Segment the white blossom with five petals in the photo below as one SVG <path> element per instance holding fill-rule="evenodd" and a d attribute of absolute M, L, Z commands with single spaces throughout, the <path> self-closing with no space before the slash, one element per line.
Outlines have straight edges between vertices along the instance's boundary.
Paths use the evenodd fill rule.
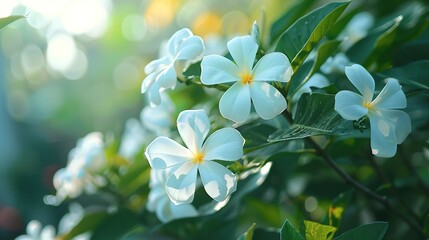
<path fill-rule="evenodd" d="M 222 165 L 212 160 L 234 161 L 240 159 L 243 155 L 243 151 L 244 139 L 236 129 L 228 127 L 216 131 L 207 138 L 210 128 L 210 122 L 207 115 L 204 110 L 187 110 L 180 113 L 177 120 L 178 131 L 186 147 L 167 137 L 158 137 L 146 148 L 145 155 L 153 169 L 169 169 L 170 174 L 167 178 L 165 185 L 165 189 L 171 201 L 177 204 L 189 203 L 193 201 L 196 185 L 198 171 L 204 188 L 210 197 L 219 202 L 223 201 L 232 193 L 236 190 L 236 177 L 232 172 Z"/>
<path fill-rule="evenodd" d="M 373 99 L 375 84 L 374 79 L 361 65 L 355 64 L 345 68 L 346 75 L 351 82 L 358 90 L 362 95 L 357 94 L 353 92 L 345 90 L 338 92 L 335 97 L 335 109 L 345 120 L 357 120 L 366 115 L 369 117 L 371 130 L 371 148 L 374 155 L 381 157 L 391 157 L 395 155 L 397 148 L 397 144 L 402 143 L 411 131 L 411 122 L 408 114 L 403 111 L 396 109 L 401 109 L 405 108 L 407 104 L 405 95 L 396 79 L 387 79 L 387 83 L 377 97 Z"/>
<path fill-rule="evenodd" d="M 276 52 L 265 55 L 253 66 L 255 61 L 258 45 L 253 37 L 249 36 L 235 37 L 227 43 L 227 47 L 234 61 L 234 62 L 220 55 L 210 55 L 203 58 L 201 65 L 202 70 L 201 77 L 201 82 L 206 85 L 211 85 L 225 83 L 234 83 L 225 93 L 221 98 L 219 105 L 220 113 L 226 118 L 241 123 L 247 120 L 249 116 L 252 102 L 256 112 L 262 119 L 271 119 L 275 117 L 285 110 L 287 106 L 286 100 L 278 90 L 267 82 L 273 81 L 286 82 L 291 78 L 292 70 L 288 58 L 282 53 Z"/>
<path fill-rule="evenodd" d="M 148 93 L 148 97 L 151 105 L 154 106 L 161 104 L 161 99 L 160 92 L 166 89 L 171 89 L 175 88 L 177 81 L 177 76 L 182 76 L 183 69 L 186 69 L 189 64 L 197 60 L 204 51 L 204 46 L 203 41 L 200 37 L 196 36 L 187 28 L 183 28 L 172 35 L 172 37 L 168 40 L 166 48 L 166 55 L 149 63 L 145 68 L 146 77 L 143 81 L 141 88 L 142 93 Z"/>

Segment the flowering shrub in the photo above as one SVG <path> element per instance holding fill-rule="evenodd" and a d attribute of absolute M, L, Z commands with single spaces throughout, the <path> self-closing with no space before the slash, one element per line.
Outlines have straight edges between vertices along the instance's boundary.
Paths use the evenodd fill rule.
<path fill-rule="evenodd" d="M 247 35 L 232 37 L 226 44 L 227 52 L 206 54 L 204 39 L 183 28 L 173 33 L 160 57 L 145 65 L 146 76 L 142 82 L 141 91 L 148 101 L 139 118 L 127 120 L 121 140 L 104 137 L 101 133 L 91 133 L 82 139 L 70 153 L 68 165 L 54 175 L 55 196 L 47 196 L 46 202 L 54 205 L 91 196 L 75 224 L 57 234 L 60 239 L 72 239 L 83 234 L 85 239 L 290 239 L 324 240 L 367 239 L 422 239 L 429 236 L 427 199 L 429 186 L 427 168 L 421 170 L 415 165 L 427 160 L 427 127 L 428 61 L 411 58 L 401 63 L 393 53 L 396 48 L 409 48 L 427 29 L 427 6 L 424 14 L 414 14 L 409 9 L 386 16 L 382 21 L 368 12 L 361 13 L 348 2 L 332 2 L 311 10 L 309 1 L 298 2 L 273 23 L 255 22 Z M 42 231 L 39 223 L 29 222 L 28 234 L 17 239 L 38 239 L 38 235 L 50 235 L 45 239 L 52 239 L 56 232 L 52 229 Z M 193 99 L 190 104 L 179 104 L 181 95 Z M 394 163 L 409 171 L 397 176 Z"/>

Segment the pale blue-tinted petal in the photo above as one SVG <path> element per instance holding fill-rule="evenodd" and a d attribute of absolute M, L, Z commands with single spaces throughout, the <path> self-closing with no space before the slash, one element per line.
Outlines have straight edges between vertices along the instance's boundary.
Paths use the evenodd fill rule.
<path fill-rule="evenodd" d="M 271 119 L 282 113 L 287 107 L 287 103 L 285 99 L 281 93 L 275 88 L 269 84 L 265 82 L 254 82 L 250 84 L 250 93 L 251 97 L 256 113 L 262 118 L 266 120 Z"/>
<path fill-rule="evenodd" d="M 145 155 L 150 164 L 152 168 L 157 169 L 162 169 L 167 168 L 190 161 L 194 156 L 191 151 L 169 138 L 165 137 L 158 137 L 146 148 Z"/>
<path fill-rule="evenodd" d="M 227 43 L 227 47 L 231 55 L 235 62 L 242 72 L 246 72 L 250 73 L 252 69 L 258 48 L 258 46 L 254 39 L 248 35 L 247 36 L 237 37 L 234 38 Z"/>
<path fill-rule="evenodd" d="M 243 151 L 244 139 L 241 135 L 236 129 L 232 128 L 224 128 L 216 131 L 208 137 L 203 147 L 203 151 L 205 154 L 204 160 L 225 160 L 232 161 L 240 159 L 243 155 Z"/>
<path fill-rule="evenodd" d="M 272 81 L 287 82 L 290 78 L 286 79 L 285 76 L 286 70 L 291 67 L 288 58 L 283 53 L 277 52 L 273 52 L 275 53 L 270 53 L 262 57 L 257 63 L 254 68 L 252 73 L 254 81 Z"/>
<path fill-rule="evenodd" d="M 182 28 L 174 33 L 168 41 L 167 44 L 167 50 L 169 55 L 173 57 L 178 53 L 178 49 L 182 41 L 187 38 L 193 36 L 193 33 L 187 28 Z"/>
<path fill-rule="evenodd" d="M 204 186 L 205 191 L 207 192 L 210 197 L 219 202 L 223 201 L 232 193 L 236 190 L 236 184 L 237 180 L 235 175 L 229 170 L 225 167 L 213 161 L 204 161 L 199 164 L 199 170 L 202 182 Z"/>
<path fill-rule="evenodd" d="M 161 68 L 166 68 L 164 67 L 171 64 L 171 63 L 168 57 L 161 57 L 163 58 L 156 59 L 150 62 L 146 65 L 144 70 L 146 74 L 148 74 L 152 73 Z"/>
<path fill-rule="evenodd" d="M 199 214 L 191 204 L 186 204 L 176 205 L 169 200 L 167 196 L 165 197 L 167 198 L 160 199 L 157 207 L 156 212 L 157 216 L 161 222 L 166 223 L 175 219 L 190 217 L 196 216 Z"/>
<path fill-rule="evenodd" d="M 248 84 L 242 85 L 239 81 L 230 87 L 224 94 L 221 98 L 219 103 L 219 107 L 221 115 L 225 118 L 240 123 L 246 121 L 250 113 L 251 105 L 250 91 Z"/>
<path fill-rule="evenodd" d="M 188 110 L 182 111 L 179 115 L 177 119 L 177 127 L 180 135 L 182 139 L 188 148 L 195 154 L 200 152 L 203 142 L 207 135 L 210 130 L 210 122 L 206 113 L 204 110 L 200 109 L 201 110 Z"/>
<path fill-rule="evenodd" d="M 392 157 L 395 155 L 397 148 L 397 143 L 396 138 L 395 129 L 394 125 L 390 122 L 385 120 L 382 116 L 371 111 L 368 115 L 370 120 L 371 134 L 371 148 L 373 154 L 379 157 L 383 157 L 387 158 Z"/>
<path fill-rule="evenodd" d="M 375 84 L 374 80 L 367 70 L 360 65 L 356 64 L 351 65 L 353 66 L 349 66 L 345 67 L 345 73 L 348 78 L 352 83 L 359 91 L 367 102 L 370 102 L 372 99 L 374 94 Z"/>
<path fill-rule="evenodd" d="M 394 125 L 397 144 L 401 144 L 405 139 L 411 132 L 411 121 L 409 116 L 406 112 L 399 110 L 380 110 L 378 111 L 385 120 L 390 122 Z"/>
<path fill-rule="evenodd" d="M 363 108 L 363 103 L 364 99 L 359 95 L 353 92 L 345 90 L 338 92 L 335 96 L 335 104 L 334 108 L 344 119 L 349 120 L 356 120 L 364 116 L 368 113 L 368 109 L 364 107 Z"/>
<path fill-rule="evenodd" d="M 191 162 L 187 162 L 174 171 L 168 178 L 165 185 L 165 189 L 170 199 L 173 203 L 178 204 L 191 203 L 193 200 L 196 186 L 197 174 L 197 169 L 198 169 L 197 165 Z"/>
<path fill-rule="evenodd" d="M 380 109 L 392 109 L 405 108 L 407 104 L 406 96 L 402 90 L 402 89 L 397 80 L 392 78 L 389 78 L 386 85 L 385 86 L 380 93 L 374 100 L 372 103 L 375 108 Z"/>
<path fill-rule="evenodd" d="M 44 227 L 40 235 L 40 239 L 43 240 L 55 240 L 55 229 L 52 225 L 48 225 Z"/>
<path fill-rule="evenodd" d="M 151 87 L 155 81 L 159 73 L 160 72 L 153 72 L 146 76 L 143 81 L 141 87 L 141 93 L 145 93 Z"/>
<path fill-rule="evenodd" d="M 158 76 L 156 80 L 155 80 L 157 84 L 161 87 L 166 89 L 175 87 L 177 83 L 177 77 L 175 69 L 173 65 L 170 65 L 164 69 Z"/>
<path fill-rule="evenodd" d="M 323 75 L 319 73 L 316 73 L 293 95 L 292 100 L 293 102 L 297 103 L 301 95 L 305 93 L 311 93 L 311 87 L 314 87 L 321 88 L 329 86 L 329 80 Z"/>
<path fill-rule="evenodd" d="M 161 91 L 160 87 L 157 82 L 154 82 L 149 88 L 147 93 L 147 97 L 150 103 L 151 107 L 154 107 L 160 105 L 162 100 L 161 97 L 160 93 Z"/>
<path fill-rule="evenodd" d="M 217 55 L 210 55 L 205 57 L 204 57 L 201 63 L 201 70 L 202 68 L 201 77 L 201 82 L 206 85 L 210 85 L 229 82 L 235 82 L 240 80 L 239 76 L 240 72 L 239 68 L 232 62 L 228 59 L 224 57 Z"/>
<path fill-rule="evenodd" d="M 173 120 L 171 116 L 175 110 L 175 107 L 171 99 L 165 93 L 161 92 L 161 104 L 155 107 L 146 106 L 140 113 L 140 120 L 144 127 L 154 132 L 159 136 L 166 135 L 170 132 L 170 130 L 173 125 Z"/>
<path fill-rule="evenodd" d="M 204 46 L 203 41 L 200 37 L 196 36 L 192 36 L 187 38 L 182 42 L 180 43 L 177 54 L 175 57 L 176 60 L 194 60 L 200 56 L 203 52 L 204 50 Z"/>
<path fill-rule="evenodd" d="M 155 212 L 160 203 L 160 200 L 166 197 L 169 202 L 169 199 L 164 189 L 164 185 L 160 185 L 151 189 L 148 195 L 148 200 L 146 206 L 147 209 L 152 212 Z"/>

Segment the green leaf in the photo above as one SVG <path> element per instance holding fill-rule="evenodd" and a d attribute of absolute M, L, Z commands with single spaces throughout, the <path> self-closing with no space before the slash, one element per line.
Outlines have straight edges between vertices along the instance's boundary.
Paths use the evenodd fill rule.
<path fill-rule="evenodd" d="M 305 231 L 305 239 L 308 240 L 329 240 L 333 239 L 334 233 L 338 229 L 332 226 L 324 225 L 314 222 L 308 221 L 304 221 Z"/>
<path fill-rule="evenodd" d="M 322 37 L 324 37 L 330 28 L 336 21 L 342 13 L 349 3 L 350 2 L 335 2 L 328 4 L 309 13 L 298 20 L 288 29 L 284 32 L 276 46 L 276 51 L 285 53 L 291 62 L 294 72 L 303 63 L 305 59 Z"/>
<path fill-rule="evenodd" d="M 270 39 L 271 43 L 272 43 L 280 37 L 286 29 L 287 29 L 299 18 L 304 15 L 304 14 L 315 1 L 316 0 L 305 0 L 301 1 L 296 1 L 295 5 L 294 5 L 288 9 L 284 15 L 283 15 L 273 23 L 270 29 Z"/>
<path fill-rule="evenodd" d="M 329 208 L 329 215 L 328 213 L 329 221 L 329 225 L 339 227 L 341 221 L 344 213 L 345 209 L 350 202 L 351 197 L 353 192 L 352 190 L 345 192 L 338 195 L 333 201 L 330 207 Z"/>
<path fill-rule="evenodd" d="M 0 18 L 0 29 L 17 20 L 23 18 L 23 16 L 11 16 L 4 18 Z"/>
<path fill-rule="evenodd" d="M 103 211 L 98 211 L 94 212 L 87 212 L 85 215 L 77 225 L 72 228 L 69 232 L 64 235 L 60 237 L 60 239 L 65 240 L 73 239 L 75 237 L 83 233 L 87 232 L 92 231 L 108 216 L 107 212 Z"/>
<path fill-rule="evenodd" d="M 298 139 L 316 135 L 344 135 L 351 134 L 353 129 L 352 122 L 344 119 L 334 110 L 335 99 L 335 95 L 316 93 L 310 94 L 303 94 L 298 103 L 296 115 L 294 121 L 290 128 L 278 130 L 269 136 L 269 141 L 282 141 L 294 139 Z"/>
<path fill-rule="evenodd" d="M 317 54 L 314 61 L 309 61 L 303 64 L 293 76 L 291 80 L 291 85 L 289 91 L 290 92 L 289 96 L 293 96 L 310 78 L 316 71 L 318 71 L 323 64 L 327 59 L 333 55 L 333 54 L 338 48 L 342 41 L 336 40 L 331 40 L 325 42 L 319 46 L 317 50 Z"/>
<path fill-rule="evenodd" d="M 251 240 L 253 239 L 253 235 L 254 229 L 256 224 L 254 223 L 253 223 L 246 232 L 241 235 L 238 239 L 239 240 Z"/>
<path fill-rule="evenodd" d="M 107 215 L 100 224 L 98 224 L 96 228 L 93 229 L 93 233 L 91 239 L 92 240 L 118 239 L 125 235 L 128 231 L 134 228 L 138 225 L 138 221 L 137 216 L 133 212 L 129 210 L 124 208 L 120 208 L 117 212 Z"/>
<path fill-rule="evenodd" d="M 280 231 L 280 240 L 305 240 L 305 239 L 291 224 L 288 220 L 286 220 L 283 225 Z"/>
<path fill-rule="evenodd" d="M 358 63 L 362 65 L 367 67 L 376 60 L 378 56 L 384 55 L 390 46 L 391 46 L 395 39 L 396 31 L 402 20 L 402 16 L 400 16 L 378 28 L 368 35 L 360 40 L 348 50 L 347 50 L 346 54 L 349 58 L 351 62 Z"/>
<path fill-rule="evenodd" d="M 404 66 L 399 67 L 390 69 L 378 74 L 380 77 L 388 78 L 388 77 L 397 79 L 401 84 L 406 85 L 407 90 L 418 90 L 422 89 L 427 91 L 429 88 L 429 81 L 428 83 L 429 76 L 429 72 L 426 70 L 429 69 L 429 60 L 424 60 L 420 61 L 416 61 Z"/>
<path fill-rule="evenodd" d="M 427 214 L 425 218 L 423 228 L 423 232 L 426 237 L 429 237 L 429 214 Z"/>
<path fill-rule="evenodd" d="M 374 222 L 374 223 L 363 225 L 360 226 L 344 233 L 334 239 L 335 240 L 359 240 L 363 239 L 368 240 L 382 240 L 386 232 L 388 227 L 388 223 L 384 222 Z"/>

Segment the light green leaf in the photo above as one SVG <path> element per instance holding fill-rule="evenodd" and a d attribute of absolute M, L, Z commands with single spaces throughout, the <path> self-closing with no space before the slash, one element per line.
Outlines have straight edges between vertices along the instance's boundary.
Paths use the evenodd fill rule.
<path fill-rule="evenodd" d="M 287 29 L 299 18 L 304 15 L 304 14 L 310 7 L 315 1 L 316 0 L 304 0 L 300 1 L 296 1 L 294 5 L 288 9 L 284 15 L 283 15 L 273 23 L 270 29 L 270 39 L 271 43 L 272 43 L 280 37 L 286 29 Z"/>
<path fill-rule="evenodd" d="M 23 16 L 11 16 L 4 18 L 0 18 L 0 29 L 17 20 L 23 18 Z"/>
<path fill-rule="evenodd" d="M 119 208 L 118 211 L 112 214 L 108 214 L 94 229 L 93 227 L 93 233 L 91 239 L 92 240 L 118 239 L 119 239 L 133 229 L 138 225 L 138 221 L 137 217 L 135 213 L 125 208 Z"/>
<path fill-rule="evenodd" d="M 364 66 L 368 66 L 377 59 L 377 57 L 385 53 L 387 49 L 391 46 L 395 39 L 396 31 L 402 20 L 402 15 L 396 18 L 380 27 L 362 39 L 360 40 L 347 51 L 346 54 L 349 58 L 351 62 L 358 63 Z"/>
<path fill-rule="evenodd" d="M 288 220 L 286 220 L 283 225 L 280 231 L 280 240 L 305 240 L 305 239 L 291 224 Z"/>
<path fill-rule="evenodd" d="M 239 240 L 251 240 L 253 239 L 253 235 L 254 229 L 256 224 L 254 223 L 253 223 L 246 232 L 241 235 L 238 239 Z"/>
<path fill-rule="evenodd" d="M 335 99 L 335 95 L 316 93 L 310 94 L 303 94 L 298 103 L 297 112 L 293 123 L 290 128 L 278 130 L 269 136 L 269 141 L 282 141 L 294 139 L 298 139 L 316 135 L 344 135 L 351 134 L 353 129 L 352 122 L 343 119 L 334 109 Z"/>
<path fill-rule="evenodd" d="M 384 78 L 388 78 L 388 77 L 397 79 L 400 83 L 404 85 L 410 90 L 421 90 L 419 89 L 429 90 L 429 81 L 428 83 L 429 75 L 429 71 L 426 70 L 429 69 L 429 60 L 424 60 L 420 61 L 413 62 L 407 65 L 395 68 L 390 69 L 378 74 L 380 76 Z"/>
<path fill-rule="evenodd" d="M 374 223 L 363 225 L 360 226 L 344 233 L 334 239 L 335 240 L 358 240 L 362 239 L 369 240 L 382 240 L 386 232 L 388 227 L 388 223 L 384 222 L 374 222 Z"/>
<path fill-rule="evenodd" d="M 338 48 L 342 41 L 336 40 L 331 40 L 323 43 L 319 46 L 317 50 L 317 54 L 314 61 L 309 61 L 303 64 L 293 76 L 291 80 L 291 85 L 289 91 L 289 96 L 292 97 L 310 78 L 316 71 L 318 71 L 323 64 L 327 59 L 333 55 L 333 54 Z"/>
<path fill-rule="evenodd" d="M 308 240 L 329 240 L 333 239 L 334 233 L 338 229 L 332 226 L 324 225 L 314 222 L 308 221 L 304 221 L 305 229 L 305 239 Z"/>
<path fill-rule="evenodd" d="M 276 51 L 285 53 L 291 62 L 294 72 L 303 63 L 305 59 L 321 38 L 325 36 L 325 35 L 342 13 L 349 3 L 350 2 L 336 2 L 328 4 L 309 13 L 298 20 L 288 29 L 284 32 L 276 46 Z"/>
<path fill-rule="evenodd" d="M 108 213 L 104 211 L 97 211 L 95 212 L 87 212 L 85 215 L 77 225 L 72 228 L 69 232 L 62 236 L 60 236 L 60 239 L 65 240 L 69 240 L 81 234 L 86 232 L 93 231 L 108 215 Z"/>

